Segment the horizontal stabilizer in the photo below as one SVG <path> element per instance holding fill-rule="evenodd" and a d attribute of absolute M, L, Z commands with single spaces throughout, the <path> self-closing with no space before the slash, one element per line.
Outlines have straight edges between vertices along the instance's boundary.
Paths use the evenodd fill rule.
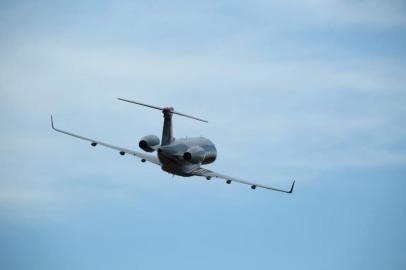
<path fill-rule="evenodd" d="M 203 119 L 192 116 L 182 113 L 176 111 L 172 108 L 171 107 L 167 108 L 155 106 L 139 102 L 125 99 L 119 98 L 118 99 L 118 100 L 127 102 L 143 106 L 159 110 L 164 112 L 169 110 L 172 114 L 176 114 L 181 116 L 189 118 L 203 122 L 208 123 L 208 121 Z"/>

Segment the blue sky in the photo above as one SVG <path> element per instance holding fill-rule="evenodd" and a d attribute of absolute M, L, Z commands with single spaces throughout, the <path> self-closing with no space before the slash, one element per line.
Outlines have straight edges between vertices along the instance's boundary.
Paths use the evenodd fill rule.
<path fill-rule="evenodd" d="M 0 120 L 2 124 L 0 166 L 0 269 L 270 269 L 405 269 L 406 231 L 406 105 L 406 6 L 403 1 L 349 1 L 277 1 L 79 1 L 0 1 Z M 279 187 L 288 187 L 293 177 L 297 182 L 295 194 L 287 195 L 216 181 L 208 182 L 199 178 L 173 178 L 153 165 L 101 148 L 92 149 L 84 142 L 52 132 L 48 116 L 53 113 L 58 127 L 129 148 L 137 148 L 139 138 L 145 134 L 161 134 L 162 117 L 158 112 L 118 102 L 117 97 L 139 100 L 160 106 L 171 105 L 177 109 L 209 120 L 208 125 L 175 116 L 174 131 L 176 137 L 202 135 L 214 140 L 218 149 L 218 160 L 210 168 L 219 172 Z"/>

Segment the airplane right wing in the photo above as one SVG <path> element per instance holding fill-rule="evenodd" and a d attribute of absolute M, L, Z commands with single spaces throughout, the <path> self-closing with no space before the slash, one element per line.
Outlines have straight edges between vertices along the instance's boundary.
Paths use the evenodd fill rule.
<path fill-rule="evenodd" d="M 250 185 L 253 190 L 257 187 L 263 188 L 280 192 L 287 193 L 292 193 L 294 188 L 295 182 L 294 180 L 289 190 L 284 190 L 264 185 L 251 182 L 239 179 L 225 175 L 211 171 L 207 169 L 203 168 L 200 167 L 191 172 L 194 175 L 199 176 L 203 176 L 207 178 L 209 180 L 212 178 L 218 178 L 226 180 L 226 183 L 229 184 L 232 182 L 235 182 L 243 184 Z"/>
<path fill-rule="evenodd" d="M 157 165 L 161 165 L 159 159 L 155 156 L 139 152 L 124 148 L 108 144 L 100 141 L 85 137 L 59 129 L 54 127 L 53 119 L 51 115 L 51 123 L 52 129 L 53 129 L 58 132 L 78 138 L 84 140 L 91 142 L 91 145 L 94 146 L 99 145 L 119 151 L 120 154 L 123 155 L 126 153 L 135 156 L 139 158 L 144 162 L 144 161 L 148 161 Z"/>

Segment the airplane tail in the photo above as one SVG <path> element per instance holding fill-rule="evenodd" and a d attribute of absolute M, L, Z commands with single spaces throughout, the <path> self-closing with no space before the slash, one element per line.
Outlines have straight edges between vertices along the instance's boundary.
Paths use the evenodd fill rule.
<path fill-rule="evenodd" d="M 163 112 L 164 118 L 164 122 L 162 136 L 162 140 L 161 145 L 165 145 L 170 144 L 173 140 L 172 115 L 174 114 L 200 121 L 208 123 L 208 121 L 203 119 L 192 116 L 182 113 L 175 111 L 173 107 L 168 107 L 164 108 L 138 102 L 120 98 L 118 98 L 118 100 L 127 102 L 147 107 L 159 110 Z"/>

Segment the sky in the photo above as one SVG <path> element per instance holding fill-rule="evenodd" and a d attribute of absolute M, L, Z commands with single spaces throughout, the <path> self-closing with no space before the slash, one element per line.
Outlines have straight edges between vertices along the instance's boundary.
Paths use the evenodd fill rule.
<path fill-rule="evenodd" d="M 32 269 L 267 269 L 406 269 L 406 5 L 404 1 L 319 0 L 249 1 L 18 1 L 0 1 L 0 225 L 0 268 L 9 270 Z M 208 124 L 174 116 L 174 137 L 206 136 L 216 143 L 219 159 L 207 168 L 225 174 L 281 188 L 289 188 L 292 180 L 296 180 L 295 193 L 286 194 L 235 184 L 227 185 L 221 180 L 173 177 L 152 164 L 142 163 L 134 157 L 120 155 L 111 149 L 91 148 L 88 143 L 51 131 L 49 118 L 52 112 L 57 127 L 137 151 L 139 138 L 148 134 L 161 135 L 163 117 L 159 112 L 117 101 L 118 96 L 160 106 L 173 106 L 176 110 L 209 120 Z"/>

